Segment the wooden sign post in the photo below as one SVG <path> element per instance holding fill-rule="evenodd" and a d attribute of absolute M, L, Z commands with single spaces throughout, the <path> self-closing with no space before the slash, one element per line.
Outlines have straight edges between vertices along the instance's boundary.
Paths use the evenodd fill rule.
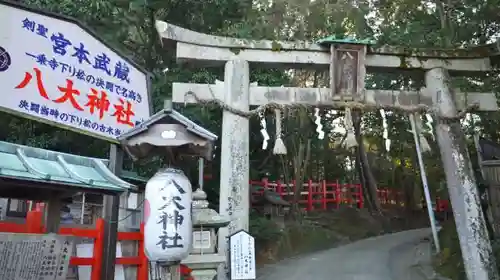
<path fill-rule="evenodd" d="M 255 246 L 255 241 L 254 237 L 250 235 L 247 231 L 241 230 L 229 236 L 229 244 L 230 280 L 251 280 L 256 279 Z"/>

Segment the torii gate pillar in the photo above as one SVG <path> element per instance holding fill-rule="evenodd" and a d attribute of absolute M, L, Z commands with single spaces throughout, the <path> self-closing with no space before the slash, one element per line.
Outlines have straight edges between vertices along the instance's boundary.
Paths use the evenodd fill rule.
<path fill-rule="evenodd" d="M 484 215 L 481 209 L 480 199 L 475 178 L 465 140 L 464 134 L 459 121 L 442 121 L 438 119 L 436 127 L 436 138 L 440 148 L 441 157 L 446 175 L 447 185 L 452 206 L 466 272 L 468 280 L 479 280 L 483 279 L 498 280 L 498 272 L 494 261 L 492 249 L 489 239 Z M 457 117 L 457 111 L 454 92 L 449 88 L 448 73 L 444 68 L 434 68 L 426 72 L 425 79 L 428 92 L 432 94 L 433 102 L 437 108 L 438 116 L 449 117 Z"/>
<path fill-rule="evenodd" d="M 230 217 L 230 224 L 226 227 L 219 229 L 218 240 L 219 252 L 226 252 L 226 256 L 229 256 L 228 249 L 228 235 L 242 229 L 248 231 L 249 223 L 250 198 L 249 181 L 250 162 L 249 159 L 249 119 L 234 114 L 227 110 L 223 110 L 223 115 L 221 145 L 220 194 L 219 209 L 220 215 Z M 249 111 L 249 62 L 238 58 L 235 58 L 226 62 L 225 66 L 224 87 L 224 102 L 233 108 L 245 111 Z M 219 267 L 218 274 L 219 279 L 227 279 L 225 264 L 223 264 Z"/>

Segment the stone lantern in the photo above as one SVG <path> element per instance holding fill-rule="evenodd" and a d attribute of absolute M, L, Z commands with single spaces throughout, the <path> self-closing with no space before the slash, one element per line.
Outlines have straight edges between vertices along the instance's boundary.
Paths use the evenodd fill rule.
<path fill-rule="evenodd" d="M 356 40 L 348 38 L 344 38 L 340 39 L 335 36 L 330 36 L 317 41 L 317 43 L 324 46 L 329 46 L 331 55 L 330 70 L 331 101 L 337 101 L 341 100 L 346 101 L 359 100 L 360 102 L 364 98 L 363 94 L 365 86 L 364 82 L 366 74 L 365 65 L 365 60 L 367 49 L 367 45 L 374 44 L 368 40 Z"/>
<path fill-rule="evenodd" d="M 227 226 L 230 222 L 228 217 L 221 217 L 215 210 L 208 208 L 207 196 L 201 187 L 193 193 L 193 245 L 192 252 L 183 263 L 193 269 L 192 275 L 195 280 L 212 280 L 217 274 L 217 269 L 220 264 L 226 261 L 226 255 L 218 253 L 216 248 L 217 240 L 217 232 L 219 228 Z"/>

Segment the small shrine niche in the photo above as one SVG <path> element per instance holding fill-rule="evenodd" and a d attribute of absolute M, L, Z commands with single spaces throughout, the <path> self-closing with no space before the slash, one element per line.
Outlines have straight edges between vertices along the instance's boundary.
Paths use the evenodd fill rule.
<path fill-rule="evenodd" d="M 364 88 L 366 45 L 348 44 L 334 44 L 330 46 L 331 57 L 330 72 L 330 86 L 332 90 L 332 94 L 333 100 L 356 100 L 362 97 L 362 93 Z"/>
<path fill-rule="evenodd" d="M 349 101 L 355 100 L 360 102 L 364 98 L 363 94 L 365 86 L 364 80 L 366 75 L 365 64 L 365 59 L 367 51 L 367 45 L 374 44 L 369 40 L 357 40 L 350 38 L 338 38 L 335 36 L 329 36 L 316 42 L 323 47 L 328 47 L 331 55 L 330 64 L 330 79 L 331 97 L 326 99 L 333 101 L 338 101 L 342 100 Z"/>

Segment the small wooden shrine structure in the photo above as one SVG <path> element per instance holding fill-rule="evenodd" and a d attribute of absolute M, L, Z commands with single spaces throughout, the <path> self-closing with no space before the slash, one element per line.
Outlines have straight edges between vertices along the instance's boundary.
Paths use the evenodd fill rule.
<path fill-rule="evenodd" d="M 39 212 L 28 213 L 25 223 L 26 230 L 22 224 L 13 228 L 19 233 L 50 233 L 46 236 L 56 237 L 62 240 L 67 237 L 56 235 L 62 232 L 60 225 L 60 212 L 64 204 L 68 199 L 81 192 L 102 195 L 111 195 L 116 196 L 129 191 L 136 190 L 135 186 L 115 176 L 108 168 L 109 160 L 85 157 L 3 142 L 0 142 L 0 197 L 47 203 L 43 215 Z M 66 259 L 65 264 L 53 279 L 61 280 L 66 279 L 67 267 L 73 248 L 66 248 L 66 256 L 54 256 L 58 258 Z M 96 257 L 96 264 L 92 263 L 92 279 L 99 279 L 103 261 Z M 101 242 L 95 241 L 94 256 L 102 256 L 108 250 Z M 13 257 L 12 252 L 5 256 L 6 251 L 1 251 L 0 260 Z M 15 267 L 22 266 L 24 259 L 20 258 L 21 263 L 12 263 Z M 40 270 L 32 272 L 40 276 L 46 272 Z M 7 223 L 1 223 L 6 227 L 12 229 Z M 41 224 L 36 217 L 42 218 Z M 22 239 L 24 235 L 15 237 Z M 28 238 L 36 238 L 34 234 L 32 237 L 26 236 Z M 73 246 L 68 243 L 64 246 Z"/>
<path fill-rule="evenodd" d="M 0 142 L 0 197 L 21 199 L 35 201 L 47 201 L 45 225 L 49 232 L 57 232 L 59 225 L 60 211 L 64 200 L 71 197 L 80 192 L 84 192 L 108 195 L 115 195 L 132 190 L 136 190 L 135 186 L 121 179 L 112 173 L 107 166 L 108 160 L 78 156 L 4 142 Z"/>
<path fill-rule="evenodd" d="M 488 187 L 487 192 L 490 210 L 488 214 L 491 215 L 491 223 L 495 236 L 498 237 L 500 233 L 500 144 L 494 142 L 483 138 L 476 137 L 475 142 L 478 155 L 478 159 L 483 179 L 487 181 Z"/>

